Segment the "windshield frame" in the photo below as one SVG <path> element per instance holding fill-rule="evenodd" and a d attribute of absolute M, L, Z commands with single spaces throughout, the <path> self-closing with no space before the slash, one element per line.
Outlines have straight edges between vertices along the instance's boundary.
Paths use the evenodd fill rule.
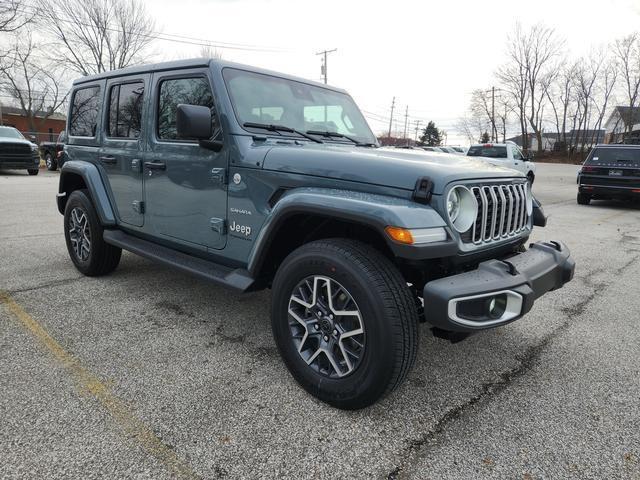
<path fill-rule="evenodd" d="M 367 133 L 370 137 L 364 139 L 367 144 L 379 146 L 378 140 L 373 132 L 362 111 L 352 97 L 346 92 L 342 90 L 332 88 L 302 79 L 293 78 L 275 73 L 236 67 L 237 66 L 225 66 L 221 71 L 223 82 L 226 89 L 227 96 L 237 124 L 242 130 L 252 136 L 259 135 L 263 136 L 268 135 L 283 138 L 294 139 L 299 140 L 304 138 L 294 132 L 274 131 L 270 132 L 263 129 L 253 128 L 244 126 L 244 122 L 238 111 L 225 71 L 229 70 L 233 70 L 250 74 L 274 78 L 275 79 L 304 85 L 309 87 L 327 91 L 333 94 L 344 96 L 351 103 L 361 117 Z M 354 143 L 344 138 L 336 137 L 321 137 L 322 143 L 328 142 L 341 145 L 354 145 Z M 272 123 L 298 130 L 307 131 L 301 128 L 297 125 L 282 124 L 279 120 Z M 304 139 L 306 142 L 311 140 Z"/>
<path fill-rule="evenodd" d="M 21 132 L 14 127 L 4 126 L 6 127 L 0 128 L 0 132 L 9 132 L 16 133 L 17 135 L 18 136 L 13 136 L 3 135 L 0 133 L 0 138 L 6 138 L 16 140 L 27 140 Z"/>

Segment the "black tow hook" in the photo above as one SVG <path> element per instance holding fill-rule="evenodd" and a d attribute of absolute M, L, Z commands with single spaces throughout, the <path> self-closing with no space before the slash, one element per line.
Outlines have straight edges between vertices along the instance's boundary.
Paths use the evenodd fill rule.
<path fill-rule="evenodd" d="M 441 329 L 437 327 L 432 327 L 431 330 L 434 336 L 438 338 L 450 341 L 453 344 L 458 343 L 464 340 L 471 335 L 471 332 L 457 332 L 445 330 Z"/>

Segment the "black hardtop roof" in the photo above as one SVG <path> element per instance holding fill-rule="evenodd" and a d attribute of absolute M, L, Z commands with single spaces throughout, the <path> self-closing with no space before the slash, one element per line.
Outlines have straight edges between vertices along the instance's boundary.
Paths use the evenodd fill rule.
<path fill-rule="evenodd" d="M 640 149 L 640 145 L 636 144 L 598 144 L 593 147 L 594 148 L 633 148 Z"/>
<path fill-rule="evenodd" d="M 91 82 L 98 80 L 145 73 L 203 67 L 215 66 L 220 69 L 227 67 L 239 69 L 283 78 L 312 85 L 343 93 L 347 92 L 342 89 L 329 86 L 322 83 L 282 73 L 255 67 L 217 59 L 198 58 L 192 59 L 180 60 L 135 66 L 121 69 L 108 71 L 79 78 L 73 81 L 73 86 Z"/>

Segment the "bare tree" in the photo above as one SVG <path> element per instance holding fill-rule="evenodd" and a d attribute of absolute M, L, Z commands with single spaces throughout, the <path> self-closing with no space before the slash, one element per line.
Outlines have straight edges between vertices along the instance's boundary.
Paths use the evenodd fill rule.
<path fill-rule="evenodd" d="M 34 15 L 27 9 L 25 9 L 25 2 L 22 0 L 3 0 L 0 4 L 0 32 L 15 32 L 30 22 Z"/>
<path fill-rule="evenodd" d="M 613 50 L 618 62 L 620 78 L 625 87 L 625 91 L 630 118 L 625 119 L 628 133 L 632 132 L 633 124 L 633 107 L 637 106 L 640 92 L 640 33 L 634 33 L 616 41 Z"/>
<path fill-rule="evenodd" d="M 471 115 L 467 115 L 459 118 L 454 126 L 455 131 L 466 137 L 470 143 L 476 143 L 478 140 L 487 129 L 489 124 L 484 116 L 480 116 L 476 115 L 471 112 Z"/>
<path fill-rule="evenodd" d="M 490 127 L 492 140 L 497 141 L 497 131 L 495 119 L 495 101 L 491 96 L 491 90 L 483 89 L 475 89 L 471 95 L 470 110 L 474 118 L 484 118 Z"/>
<path fill-rule="evenodd" d="M 21 35 L 0 62 L 0 90 L 12 99 L 15 104 L 20 108 L 27 121 L 29 130 L 33 132 L 37 131 L 51 115 L 61 108 L 67 97 L 66 91 L 61 88 L 61 82 L 54 65 L 43 63 L 34 53 L 38 48 L 29 32 Z"/>
<path fill-rule="evenodd" d="M 606 58 L 600 72 L 600 77 L 597 83 L 597 96 L 599 100 L 595 102 L 595 108 L 597 112 L 597 118 L 590 142 L 591 145 L 597 143 L 599 130 L 601 130 L 605 115 L 616 85 L 618 76 L 618 66 L 616 62 L 610 58 Z"/>
<path fill-rule="evenodd" d="M 209 45 L 207 46 L 202 46 L 200 49 L 199 55 L 197 55 L 201 58 L 212 59 L 222 59 L 223 57 L 222 53 L 217 49 L 216 48 Z"/>
<path fill-rule="evenodd" d="M 590 135 L 588 131 L 592 125 L 591 119 L 595 102 L 596 88 L 604 62 L 604 59 L 601 51 L 594 51 L 586 58 L 580 60 L 576 69 L 575 76 L 575 83 L 579 124 L 574 140 L 575 146 L 580 146 L 580 152 L 584 152 L 584 148 L 589 142 Z"/>
<path fill-rule="evenodd" d="M 55 60 L 84 75 L 121 68 L 143 62 L 149 45 L 155 37 L 153 32 L 154 22 L 148 14 L 144 5 L 140 0 L 39 0 L 40 13 L 39 18 L 42 27 L 55 40 L 56 48 L 50 50 L 59 52 Z"/>
<path fill-rule="evenodd" d="M 561 62 L 564 66 L 559 70 L 546 92 L 553 115 L 553 121 L 557 135 L 557 140 L 564 149 L 567 145 L 567 122 L 570 111 L 570 107 L 573 101 L 574 79 L 577 66 L 574 64 L 569 64 L 565 61 Z"/>

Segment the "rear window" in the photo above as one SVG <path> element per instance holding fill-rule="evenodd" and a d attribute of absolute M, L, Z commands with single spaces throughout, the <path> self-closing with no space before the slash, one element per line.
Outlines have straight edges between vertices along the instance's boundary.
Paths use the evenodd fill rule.
<path fill-rule="evenodd" d="M 640 148 L 596 148 L 584 164 L 595 165 L 626 164 L 640 166 Z"/>
<path fill-rule="evenodd" d="M 477 156 L 493 158 L 507 158 L 507 151 L 506 146 L 480 145 L 475 146 L 471 146 L 467 153 L 467 156 Z"/>
<path fill-rule="evenodd" d="M 71 110 L 71 115 L 69 125 L 69 134 L 72 136 L 95 137 L 98 115 L 100 87 L 95 86 L 77 90 L 74 95 Z"/>

